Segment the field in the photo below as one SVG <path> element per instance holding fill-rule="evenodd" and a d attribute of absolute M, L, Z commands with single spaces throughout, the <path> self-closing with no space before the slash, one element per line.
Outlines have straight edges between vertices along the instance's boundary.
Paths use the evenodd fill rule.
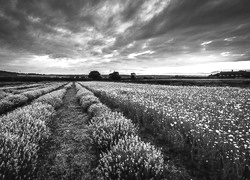
<path fill-rule="evenodd" d="M 137 83 L 155 84 L 166 85 L 171 85 L 188 86 L 192 85 L 193 86 L 221 86 L 226 87 L 224 86 L 237 87 L 250 87 L 250 79 L 248 78 L 236 79 L 238 78 L 231 78 L 233 79 L 228 78 L 222 79 L 224 78 L 218 78 L 218 79 L 202 77 L 198 78 L 194 78 L 190 77 L 190 78 L 185 77 L 175 78 L 171 77 L 173 78 L 163 79 L 165 78 L 147 79 L 138 79 L 134 81 Z"/>
<path fill-rule="evenodd" d="M 46 82 L 18 84 L 12 83 L 0 87 L 0 179 L 115 179 L 158 179 L 171 179 L 175 180 L 198 179 L 246 180 L 250 178 L 250 89 L 237 87 L 176 86 L 105 82 Z"/>

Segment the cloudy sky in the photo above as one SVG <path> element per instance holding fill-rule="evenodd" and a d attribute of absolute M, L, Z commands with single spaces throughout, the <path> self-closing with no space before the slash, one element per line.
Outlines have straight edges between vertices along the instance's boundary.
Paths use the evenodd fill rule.
<path fill-rule="evenodd" d="M 88 73 L 92 70 L 97 70 L 103 73 L 109 73 L 115 70 L 123 74 L 129 74 L 133 72 L 140 74 L 193 74 L 208 73 L 219 70 L 240 69 L 250 69 L 250 0 L 245 0 L 0 0 L 0 70 L 23 72 L 72 74 Z"/>

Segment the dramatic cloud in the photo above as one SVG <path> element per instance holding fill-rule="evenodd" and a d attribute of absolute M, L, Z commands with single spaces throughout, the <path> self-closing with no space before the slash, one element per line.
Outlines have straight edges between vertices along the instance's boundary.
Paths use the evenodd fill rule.
<path fill-rule="evenodd" d="M 227 69 L 250 69 L 250 0 L 136 0 L 44 0 L 40 1 L 34 0 L 0 0 L 0 70 L 47 73 L 87 73 L 92 70 L 98 70 L 102 73 L 107 73 L 116 70 L 122 73 L 128 73 L 135 72 L 139 74 L 196 73 L 208 73 L 212 71 Z"/>

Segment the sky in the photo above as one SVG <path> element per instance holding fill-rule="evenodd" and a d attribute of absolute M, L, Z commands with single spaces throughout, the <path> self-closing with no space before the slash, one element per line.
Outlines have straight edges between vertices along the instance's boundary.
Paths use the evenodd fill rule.
<path fill-rule="evenodd" d="M 137 74 L 208 74 L 212 72 L 224 70 L 239 70 L 250 69 L 250 0 L 245 0 L 0 0 L 0 70 L 20 72 L 59 74 L 86 74 L 95 69 L 103 75 L 117 70 L 120 74 L 129 74 L 133 72 Z"/>

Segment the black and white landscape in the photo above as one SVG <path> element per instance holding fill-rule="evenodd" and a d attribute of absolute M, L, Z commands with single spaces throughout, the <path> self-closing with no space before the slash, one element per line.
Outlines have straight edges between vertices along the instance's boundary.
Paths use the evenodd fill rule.
<path fill-rule="evenodd" d="M 216 180 L 250 180 L 250 0 L 0 0 L 0 180 Z"/>

